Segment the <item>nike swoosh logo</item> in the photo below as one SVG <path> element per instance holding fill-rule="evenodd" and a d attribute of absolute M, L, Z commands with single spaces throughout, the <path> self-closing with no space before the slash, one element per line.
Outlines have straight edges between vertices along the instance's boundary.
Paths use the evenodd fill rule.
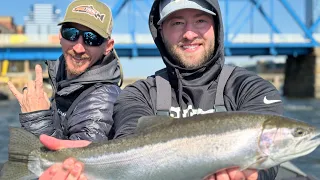
<path fill-rule="evenodd" d="M 271 104 L 279 102 L 281 102 L 281 100 L 268 100 L 266 96 L 265 95 L 263 102 L 266 104 Z"/>

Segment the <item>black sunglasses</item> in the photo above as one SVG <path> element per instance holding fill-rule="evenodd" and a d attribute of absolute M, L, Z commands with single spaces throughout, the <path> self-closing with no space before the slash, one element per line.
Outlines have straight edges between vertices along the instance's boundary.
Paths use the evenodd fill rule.
<path fill-rule="evenodd" d="M 64 39 L 71 41 L 77 41 L 79 38 L 81 34 L 83 38 L 85 44 L 89 46 L 99 46 L 107 40 L 108 39 L 104 38 L 95 32 L 93 31 L 83 31 L 73 27 L 69 27 L 63 26 L 61 28 L 61 34 Z"/>

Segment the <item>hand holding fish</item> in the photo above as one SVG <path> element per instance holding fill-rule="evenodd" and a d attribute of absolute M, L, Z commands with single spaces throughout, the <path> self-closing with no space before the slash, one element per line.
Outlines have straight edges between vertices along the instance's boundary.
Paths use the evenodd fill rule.
<path fill-rule="evenodd" d="M 58 150 L 66 148 L 75 148 L 88 146 L 91 142 L 86 140 L 61 140 L 44 134 L 42 135 L 40 135 L 40 142 L 48 148 L 48 149 L 53 150 Z"/>
<path fill-rule="evenodd" d="M 84 165 L 80 162 L 73 158 L 68 158 L 62 163 L 64 164 L 59 163 L 55 164 L 49 168 L 40 176 L 39 180 L 54 179 L 72 179 L 85 180 L 87 179 L 82 173 L 84 169 Z M 239 168 L 228 168 L 230 169 L 223 170 L 216 173 L 205 178 L 204 180 L 240 180 L 244 179 L 249 180 L 258 180 L 258 175 L 257 171 L 252 169 L 241 171 L 239 171 Z M 91 143 L 90 141 L 82 140 L 75 141 L 71 140 L 60 140 L 50 136 L 44 135 L 40 135 L 40 142 L 44 145 L 51 150 L 59 150 L 65 148 L 72 148 L 83 147 L 87 146 Z"/>
<path fill-rule="evenodd" d="M 57 179 L 62 180 L 62 179 L 75 180 L 87 180 L 87 179 L 82 173 L 84 169 L 84 165 L 80 162 L 73 158 L 67 158 L 62 164 L 60 163 L 55 164 L 47 169 L 40 177 L 39 180 L 53 179 Z M 50 136 L 45 135 L 41 135 L 40 138 L 40 142 L 48 148 L 48 149 L 53 150 L 59 150 L 65 148 L 71 148 L 84 147 L 90 144 L 91 143 L 90 141 L 80 140 L 76 141 L 68 140 L 60 140 Z"/>
<path fill-rule="evenodd" d="M 239 171 L 239 168 L 228 168 L 230 169 L 223 170 L 216 173 L 205 178 L 205 180 L 243 180 L 241 179 L 250 180 L 257 180 L 258 178 L 258 174 L 257 170 L 252 169 L 248 169 L 243 171 Z"/>
<path fill-rule="evenodd" d="M 60 163 L 55 164 L 46 170 L 39 178 L 39 180 L 45 180 L 49 179 L 56 180 L 54 179 L 60 180 L 64 179 L 73 180 L 87 180 L 87 178 L 82 173 L 84 169 L 83 165 L 84 164 L 80 162 L 75 160 L 74 158 L 67 158 L 62 164 Z"/>
<path fill-rule="evenodd" d="M 202 179 L 207 175 L 213 172 L 219 172 L 212 176 L 208 176 L 209 180 L 236 180 L 244 178 L 248 180 L 257 179 L 257 171 L 250 169 L 264 170 L 278 165 L 282 163 L 308 154 L 315 150 L 320 144 L 320 131 L 316 127 L 294 119 L 277 115 L 242 112 L 223 112 L 196 116 L 180 119 L 154 116 L 139 119 L 136 135 L 109 141 L 91 143 L 87 141 L 81 141 L 59 140 L 42 134 L 39 138 L 21 128 L 10 128 L 9 159 L 3 166 L 0 175 L 0 179 L 4 180 L 19 179 L 33 179 L 41 176 L 41 180 L 48 174 L 47 178 L 58 179 L 62 177 L 74 179 L 85 178 L 81 174 L 85 175 L 87 179 L 111 179 L 116 180 L 129 179 L 133 180 L 192 179 Z M 224 171 L 218 171 L 226 167 L 239 167 L 246 170 L 241 172 L 237 169 L 228 169 Z M 57 151 L 47 151 L 43 145 Z M 70 157 L 76 158 L 72 160 L 63 162 Z M 77 163 L 81 161 L 84 165 Z"/>
<path fill-rule="evenodd" d="M 23 88 L 22 93 L 18 91 L 14 85 L 10 82 L 8 82 L 8 86 L 13 95 L 15 96 L 19 103 L 21 108 L 21 112 L 24 113 L 36 111 L 41 110 L 46 110 L 50 108 L 50 102 L 49 102 L 47 94 L 44 92 L 43 87 L 43 80 L 42 69 L 40 65 L 36 65 L 35 67 L 36 77 L 35 81 L 29 81 L 27 85 Z"/>

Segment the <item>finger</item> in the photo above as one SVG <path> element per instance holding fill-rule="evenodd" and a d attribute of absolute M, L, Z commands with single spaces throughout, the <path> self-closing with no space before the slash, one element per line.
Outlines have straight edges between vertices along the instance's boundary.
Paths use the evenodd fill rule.
<path fill-rule="evenodd" d="M 57 139 L 53 137 L 46 135 L 40 135 L 39 139 L 41 140 L 39 141 L 49 149 L 52 150 L 58 150 L 64 148 L 62 147 L 61 146 L 60 140 Z"/>
<path fill-rule="evenodd" d="M 37 108 L 38 102 L 36 97 L 38 96 L 35 93 L 35 82 L 33 81 L 29 81 L 28 83 L 27 90 L 23 91 L 26 92 L 27 92 L 26 97 L 26 109 L 30 111 L 29 112 L 33 111 L 38 110 Z"/>
<path fill-rule="evenodd" d="M 246 169 L 248 170 L 244 170 L 243 173 L 246 178 L 246 180 L 254 180 L 258 179 L 258 171 L 253 169 Z"/>
<path fill-rule="evenodd" d="M 204 178 L 204 180 L 215 180 L 215 174 L 211 174 L 213 175 L 210 175 Z"/>
<path fill-rule="evenodd" d="M 62 168 L 58 170 L 56 174 L 50 179 L 52 180 L 62 180 L 67 178 L 70 172 L 70 169 L 64 169 L 62 166 Z"/>
<path fill-rule="evenodd" d="M 68 170 L 66 171 L 71 171 L 73 169 L 76 162 L 76 159 L 75 159 L 71 157 L 69 158 L 67 158 L 63 163 L 63 169 Z"/>
<path fill-rule="evenodd" d="M 216 173 L 216 179 L 219 180 L 230 180 L 230 178 L 226 170 L 223 170 Z"/>
<path fill-rule="evenodd" d="M 29 97 L 35 98 L 36 97 L 35 90 L 35 82 L 33 81 L 28 81 L 27 89 L 27 93 Z"/>
<path fill-rule="evenodd" d="M 66 140 L 63 142 L 63 146 L 66 148 L 72 148 L 83 147 L 87 146 L 92 142 L 85 140 Z"/>
<path fill-rule="evenodd" d="M 78 180 L 87 180 L 87 177 L 83 174 L 81 174 Z"/>
<path fill-rule="evenodd" d="M 83 171 L 84 166 L 83 163 L 79 162 L 76 162 L 74 165 L 73 170 L 72 168 L 67 178 L 67 180 L 75 180 L 79 179 L 81 174 Z"/>
<path fill-rule="evenodd" d="M 87 146 L 91 143 L 90 141 L 82 140 L 60 140 L 50 136 L 46 135 L 42 134 L 44 135 L 40 135 L 40 142 L 48 148 L 48 149 L 53 150 L 57 150 L 65 148 L 70 148 L 83 147 Z"/>
<path fill-rule="evenodd" d="M 30 112 L 31 111 L 29 106 L 28 105 L 28 98 L 27 94 L 28 92 L 28 88 L 23 91 L 22 105 L 26 112 Z M 28 87 L 26 83 L 24 87 Z"/>
<path fill-rule="evenodd" d="M 242 180 L 246 179 L 245 176 L 242 171 L 239 170 L 239 168 L 230 168 L 228 169 L 227 170 L 228 176 L 229 176 L 231 180 Z"/>
<path fill-rule="evenodd" d="M 50 179 L 57 173 L 59 169 L 62 169 L 62 165 L 60 162 L 59 164 L 55 164 L 53 165 L 43 172 L 39 178 L 39 180 L 45 180 Z"/>
<path fill-rule="evenodd" d="M 70 173 L 74 167 L 76 160 L 73 158 L 69 158 L 65 160 L 62 165 L 62 169 L 56 173 L 54 177 L 53 176 L 52 180 L 56 180 L 67 179 Z"/>
<path fill-rule="evenodd" d="M 24 105 L 23 100 L 23 94 L 19 92 L 13 84 L 13 83 L 9 81 L 8 84 L 9 89 L 16 98 L 17 99 L 19 103 L 21 108 L 21 112 L 23 113 L 27 112 L 27 111 Z"/>
<path fill-rule="evenodd" d="M 43 93 L 43 75 L 41 66 L 38 63 L 35 67 L 36 78 L 35 79 L 35 86 L 36 94 L 40 96 L 44 95 L 43 94 L 42 91 Z"/>
<path fill-rule="evenodd" d="M 20 104 L 21 106 L 23 95 L 23 94 L 19 92 L 13 84 L 13 83 L 9 81 L 7 84 L 8 84 L 8 87 L 11 92 L 16 98 Z"/>

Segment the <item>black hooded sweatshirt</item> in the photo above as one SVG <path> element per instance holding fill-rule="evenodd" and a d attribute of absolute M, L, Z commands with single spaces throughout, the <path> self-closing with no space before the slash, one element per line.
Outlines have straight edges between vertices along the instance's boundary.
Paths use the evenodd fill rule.
<path fill-rule="evenodd" d="M 23 128 L 36 135 L 45 134 L 62 139 L 100 141 L 108 138 L 109 132 L 113 124 L 112 113 L 113 115 L 113 105 L 120 92 L 118 84 L 121 79 L 120 65 L 115 51 L 113 50 L 108 55 L 104 56 L 91 67 L 80 75 L 72 79 L 66 79 L 65 60 L 62 54 L 57 61 L 47 61 L 48 67 L 48 71 L 53 90 L 53 94 L 51 102 L 51 108 L 48 110 L 37 111 L 28 113 L 20 113 L 20 122 Z M 97 86 L 78 103 L 77 104 L 68 119 L 65 118 L 68 110 L 71 105 L 80 94 L 91 86 Z"/>
<path fill-rule="evenodd" d="M 224 34 L 221 14 L 218 0 L 206 0 L 213 6 L 216 16 L 214 16 L 216 42 L 215 45 L 216 48 L 209 60 L 200 67 L 192 69 L 185 68 L 176 63 L 167 51 L 165 47 L 157 25 L 159 18 L 159 0 L 155 0 L 151 9 L 149 17 L 149 27 L 155 43 L 159 50 L 166 67 L 171 87 L 171 101 L 170 116 L 175 117 L 186 117 L 198 114 L 210 113 L 215 112 L 214 105 L 218 80 L 224 61 Z M 244 111 L 279 114 L 283 114 L 283 105 L 279 93 L 273 85 L 255 74 L 244 69 L 237 66 L 228 80 L 224 90 L 224 100 L 227 111 Z M 139 118 L 143 116 L 149 116 L 156 115 L 156 89 L 155 76 L 151 76 L 144 80 L 140 80 L 131 85 L 127 86 L 120 94 L 115 104 L 113 117 L 114 121 L 115 138 L 126 136 L 134 133 Z M 274 179 L 277 173 L 278 166 L 265 171 L 259 171 L 259 179 Z M 279 100 L 272 103 L 268 100 Z"/>

